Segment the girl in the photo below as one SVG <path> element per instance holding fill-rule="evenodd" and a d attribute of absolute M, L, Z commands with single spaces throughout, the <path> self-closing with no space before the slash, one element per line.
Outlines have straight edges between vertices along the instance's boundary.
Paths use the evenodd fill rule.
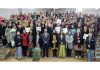
<path fill-rule="evenodd" d="M 19 31 L 18 31 L 16 36 L 15 37 L 14 41 L 15 41 L 16 53 L 16 55 L 17 59 L 21 59 L 22 57 L 22 45 L 21 47 L 22 40 L 21 36 Z"/>

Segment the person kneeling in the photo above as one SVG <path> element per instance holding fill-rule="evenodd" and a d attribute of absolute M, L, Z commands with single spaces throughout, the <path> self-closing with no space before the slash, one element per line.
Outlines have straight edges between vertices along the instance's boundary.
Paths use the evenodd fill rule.
<path fill-rule="evenodd" d="M 41 56 L 41 50 L 39 44 L 37 43 L 35 47 L 35 48 L 32 49 L 32 60 L 35 61 L 39 61 Z"/>

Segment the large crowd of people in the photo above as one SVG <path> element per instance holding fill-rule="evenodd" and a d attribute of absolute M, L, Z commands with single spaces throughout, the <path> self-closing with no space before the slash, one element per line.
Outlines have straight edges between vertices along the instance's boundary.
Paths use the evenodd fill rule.
<path fill-rule="evenodd" d="M 56 57 L 65 58 L 65 57 L 72 58 L 70 57 L 80 59 L 84 57 L 87 57 L 88 61 L 94 61 L 94 54 L 97 38 L 100 28 L 99 22 L 100 24 L 100 18 L 98 15 L 96 16 L 92 14 L 88 15 L 89 14 L 84 14 L 80 13 L 70 12 L 63 13 L 57 12 L 47 11 L 43 13 L 40 12 L 40 13 L 33 12 L 35 13 L 26 13 L 12 14 L 10 17 L 10 19 L 4 19 L 1 21 L 0 28 L 0 40 L 4 47 L 11 48 L 16 48 L 16 56 L 19 60 L 20 59 L 23 57 L 32 57 L 32 49 L 35 48 L 39 48 L 41 49 L 40 56 L 42 56 L 42 58 L 51 56 L 49 55 L 49 49 L 51 49 L 50 51 L 52 51 L 52 57 Z M 73 57 L 72 51 L 75 53 Z M 84 55 L 85 52 L 88 55 Z M 38 46 L 40 47 L 37 47 Z"/>

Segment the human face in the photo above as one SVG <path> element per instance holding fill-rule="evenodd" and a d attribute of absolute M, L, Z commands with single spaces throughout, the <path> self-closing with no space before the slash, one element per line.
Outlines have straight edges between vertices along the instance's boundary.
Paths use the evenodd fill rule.
<path fill-rule="evenodd" d="M 26 30 L 23 30 L 24 35 L 26 32 Z"/>
<path fill-rule="evenodd" d="M 44 32 L 47 33 L 47 29 L 44 29 Z"/>
<path fill-rule="evenodd" d="M 68 34 L 71 35 L 71 32 L 69 30 Z"/>
<path fill-rule="evenodd" d="M 17 35 L 20 35 L 20 32 L 17 32 Z"/>

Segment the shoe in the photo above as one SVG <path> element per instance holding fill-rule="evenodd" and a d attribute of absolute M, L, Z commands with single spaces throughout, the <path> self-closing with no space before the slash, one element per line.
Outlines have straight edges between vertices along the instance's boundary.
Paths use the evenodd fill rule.
<path fill-rule="evenodd" d="M 21 60 L 23 58 L 19 57 L 18 56 L 18 60 Z"/>
<path fill-rule="evenodd" d="M 74 57 L 77 58 L 78 58 L 78 56 Z"/>

